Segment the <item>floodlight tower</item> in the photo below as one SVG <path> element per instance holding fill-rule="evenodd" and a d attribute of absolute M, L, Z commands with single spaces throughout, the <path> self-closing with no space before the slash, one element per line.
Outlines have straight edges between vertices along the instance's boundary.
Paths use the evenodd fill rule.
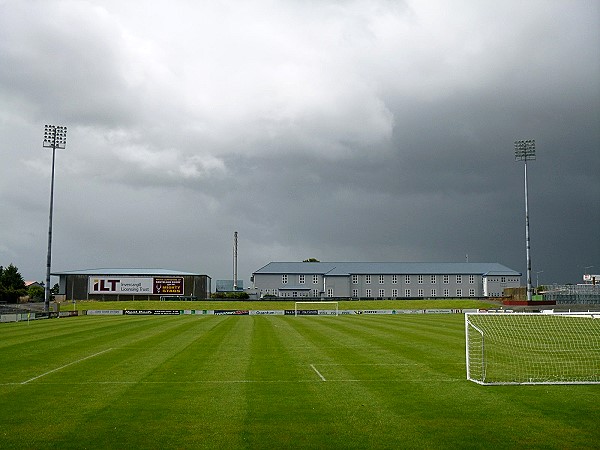
<path fill-rule="evenodd" d="M 45 129 L 43 147 L 48 148 L 52 148 L 52 163 L 51 182 L 50 199 L 49 218 L 48 241 L 47 261 L 46 270 L 45 300 L 44 307 L 45 311 L 49 311 L 49 305 L 51 297 L 50 288 L 51 257 L 52 239 L 53 205 L 54 188 L 55 166 L 55 157 L 56 149 L 64 149 L 66 146 L 66 141 L 67 127 L 63 126 L 45 125 Z"/>
<path fill-rule="evenodd" d="M 528 192 L 527 169 L 527 160 L 536 160 L 535 149 L 535 140 L 518 140 L 514 142 L 515 150 L 515 161 L 524 161 L 524 175 L 525 197 L 525 216 L 526 238 L 527 279 L 527 301 L 532 301 L 532 296 L 531 264 L 530 251 L 529 219 L 528 206 Z"/>

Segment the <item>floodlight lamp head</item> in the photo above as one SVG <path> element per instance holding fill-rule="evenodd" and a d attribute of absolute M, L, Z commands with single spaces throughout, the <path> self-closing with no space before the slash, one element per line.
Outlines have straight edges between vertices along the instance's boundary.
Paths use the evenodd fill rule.
<path fill-rule="evenodd" d="M 518 140 L 514 142 L 515 150 L 515 160 L 518 161 L 536 160 L 535 149 L 535 140 L 531 139 L 532 140 Z"/>
<path fill-rule="evenodd" d="M 45 125 L 44 139 L 43 143 L 43 147 L 64 149 L 66 146 L 66 141 L 67 127 L 63 126 Z"/>

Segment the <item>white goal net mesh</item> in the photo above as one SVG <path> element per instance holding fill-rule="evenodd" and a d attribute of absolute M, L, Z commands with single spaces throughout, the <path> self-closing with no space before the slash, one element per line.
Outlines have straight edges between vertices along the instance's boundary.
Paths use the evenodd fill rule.
<path fill-rule="evenodd" d="M 482 384 L 589 384 L 600 383 L 600 314 L 560 314 L 496 313 L 467 313 L 465 317 L 467 379 Z"/>

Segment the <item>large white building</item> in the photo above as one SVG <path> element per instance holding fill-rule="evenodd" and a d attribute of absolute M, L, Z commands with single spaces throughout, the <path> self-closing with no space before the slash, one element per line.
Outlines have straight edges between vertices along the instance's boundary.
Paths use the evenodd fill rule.
<path fill-rule="evenodd" d="M 277 297 L 342 298 L 410 298 L 469 297 L 501 297 L 505 288 L 519 287 L 522 274 L 497 263 L 419 263 L 397 262 L 380 263 L 374 262 L 271 262 L 253 273 L 253 284 L 259 296 L 272 295 Z"/>

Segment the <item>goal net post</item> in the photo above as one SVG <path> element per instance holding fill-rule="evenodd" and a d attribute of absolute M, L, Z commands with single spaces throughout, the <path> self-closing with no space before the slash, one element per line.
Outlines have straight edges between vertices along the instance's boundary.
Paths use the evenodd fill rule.
<path fill-rule="evenodd" d="M 484 385 L 529 384 L 600 384 L 600 313 L 465 313 L 466 360 L 466 374 L 468 380 Z"/>
<path fill-rule="evenodd" d="M 294 315 L 297 316 L 302 315 L 328 315 L 339 316 L 339 306 L 337 301 L 299 301 L 295 303 Z M 308 308 L 305 307 L 312 304 L 312 307 Z M 324 304 L 328 307 L 323 308 Z M 309 314 L 305 313 L 310 310 Z"/>

